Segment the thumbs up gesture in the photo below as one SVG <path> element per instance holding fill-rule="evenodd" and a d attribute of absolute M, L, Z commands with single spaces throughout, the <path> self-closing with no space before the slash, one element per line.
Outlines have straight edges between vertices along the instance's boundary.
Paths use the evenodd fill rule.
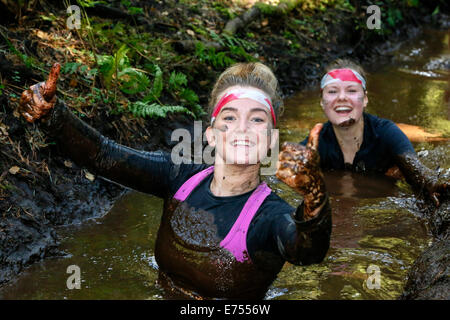
<path fill-rule="evenodd" d="M 56 102 L 56 86 L 61 67 L 59 63 L 55 63 L 50 72 L 47 81 L 38 83 L 23 92 L 19 104 L 19 111 L 26 120 L 31 123 L 47 114 L 54 106 Z"/>
<path fill-rule="evenodd" d="M 306 146 L 294 143 L 286 142 L 282 145 L 278 160 L 276 176 L 282 181 L 298 192 L 303 195 L 305 208 L 304 213 L 308 219 L 318 214 L 316 209 L 320 207 L 325 199 L 326 195 L 326 190 L 325 185 L 320 167 L 320 160 L 318 152 L 319 134 L 324 124 L 316 124 L 310 132 L 308 142 Z"/>

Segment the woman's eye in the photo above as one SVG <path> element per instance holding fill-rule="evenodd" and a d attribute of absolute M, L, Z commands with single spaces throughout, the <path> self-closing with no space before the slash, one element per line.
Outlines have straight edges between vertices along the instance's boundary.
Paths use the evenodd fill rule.
<path fill-rule="evenodd" d="M 255 117 L 257 118 L 252 118 L 253 123 L 254 122 L 259 122 L 257 123 L 264 122 L 264 119 L 263 118 Z"/>
<path fill-rule="evenodd" d="M 225 116 L 223 119 L 226 121 L 232 121 L 236 118 L 233 116 Z"/>

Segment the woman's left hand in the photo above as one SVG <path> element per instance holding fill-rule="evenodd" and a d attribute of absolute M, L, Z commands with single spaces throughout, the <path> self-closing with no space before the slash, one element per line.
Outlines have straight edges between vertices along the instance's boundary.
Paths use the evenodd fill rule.
<path fill-rule="evenodd" d="M 443 181 L 436 180 L 438 181 L 430 181 L 426 184 L 426 188 L 429 196 L 430 198 L 436 206 L 437 207 L 439 207 L 442 202 L 450 200 L 450 185 L 449 181 Z"/>
<path fill-rule="evenodd" d="M 320 167 L 320 160 L 318 152 L 319 133 L 324 124 L 316 124 L 310 133 L 307 145 L 303 146 L 295 143 L 285 142 L 282 146 L 277 165 L 277 169 L 276 176 L 282 181 L 304 196 L 305 215 L 312 217 L 318 213 L 316 209 L 320 207 L 325 199 L 326 193 L 325 185 Z"/>

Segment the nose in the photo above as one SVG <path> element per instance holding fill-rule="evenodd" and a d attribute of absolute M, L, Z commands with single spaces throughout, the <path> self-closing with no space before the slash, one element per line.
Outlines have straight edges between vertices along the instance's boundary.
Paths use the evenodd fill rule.
<path fill-rule="evenodd" d="M 346 99 L 346 95 L 345 90 L 340 90 L 338 95 L 338 99 L 340 100 L 344 100 Z"/>
<path fill-rule="evenodd" d="M 245 118 L 247 117 L 241 117 L 239 120 L 239 130 L 242 132 L 246 132 L 248 130 L 248 126 L 249 124 L 247 119 Z"/>

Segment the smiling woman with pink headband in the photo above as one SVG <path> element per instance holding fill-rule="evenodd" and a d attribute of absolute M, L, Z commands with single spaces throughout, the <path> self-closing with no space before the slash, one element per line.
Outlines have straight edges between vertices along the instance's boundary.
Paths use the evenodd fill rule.
<path fill-rule="evenodd" d="M 379 118 L 365 112 L 368 101 L 365 73 L 360 65 L 348 60 L 338 60 L 326 67 L 326 72 L 321 81 L 321 98 L 320 105 L 329 121 L 325 123 L 320 134 L 318 146 L 320 157 L 321 168 L 327 170 L 333 169 L 342 170 L 350 170 L 360 172 L 373 172 L 386 173 L 390 169 L 398 167 L 405 178 L 417 191 L 424 192 L 425 197 L 431 200 L 438 206 L 443 199 L 449 197 L 448 181 L 440 181 L 438 175 L 420 162 L 411 143 L 405 134 L 390 120 Z M 306 145 L 308 138 L 300 143 Z"/>
<path fill-rule="evenodd" d="M 45 117 L 41 127 L 58 140 L 61 150 L 79 165 L 87 167 L 97 174 L 136 190 L 164 198 L 164 209 L 156 241 L 155 257 L 159 267 L 159 283 L 168 297 L 202 299 L 207 298 L 262 299 L 286 260 L 298 266 L 321 262 L 329 249 L 331 229 L 331 212 L 316 150 L 320 125 L 312 130 L 310 140 L 306 147 L 295 144 L 284 144 L 279 157 L 277 176 L 304 197 L 304 201 L 295 209 L 273 192 L 260 177 L 261 160 L 278 141 L 275 128 L 282 101 L 278 93 L 278 82 L 271 70 L 261 63 L 236 64 L 224 71 L 213 88 L 210 102 L 211 114 L 210 125 L 206 131 L 208 144 L 215 149 L 214 165 L 174 163 L 167 152 L 143 152 L 120 145 L 103 136 L 74 115 L 55 95 L 59 67 L 55 66 L 50 73 L 49 80 L 35 85 L 23 93 L 20 103 L 21 113 L 29 123 Z"/>

